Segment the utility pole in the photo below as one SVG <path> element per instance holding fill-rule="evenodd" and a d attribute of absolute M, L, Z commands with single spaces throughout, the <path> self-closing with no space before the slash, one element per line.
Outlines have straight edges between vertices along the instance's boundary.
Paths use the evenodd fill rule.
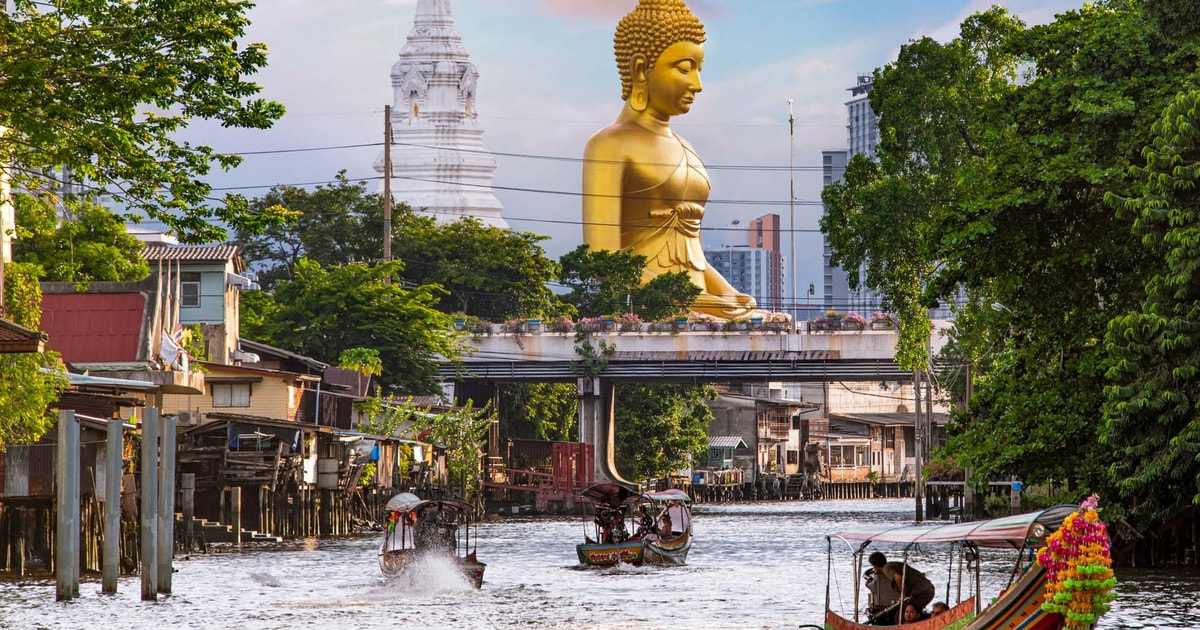
<path fill-rule="evenodd" d="M 384 200 L 383 235 L 383 257 L 386 262 L 392 260 L 391 234 L 392 230 L 392 216 L 393 204 L 391 190 L 392 167 L 391 158 L 392 134 L 391 105 L 385 105 L 384 146 L 384 157 L 383 164 L 384 168 L 383 191 Z"/>
<path fill-rule="evenodd" d="M 789 256 L 790 278 L 790 293 L 792 305 L 793 324 L 798 321 L 798 302 L 796 288 L 796 257 L 795 236 L 796 232 L 795 211 L 794 137 L 794 126 L 793 99 L 787 99 L 789 115 L 789 165 L 790 187 L 789 203 L 790 207 L 790 252 Z"/>
<path fill-rule="evenodd" d="M 916 368 L 914 372 L 914 459 L 914 471 L 915 479 L 914 488 L 915 510 L 915 520 L 919 523 L 924 521 L 924 487 L 922 482 L 923 472 L 923 462 L 925 451 L 922 416 L 922 388 L 923 368 Z"/>

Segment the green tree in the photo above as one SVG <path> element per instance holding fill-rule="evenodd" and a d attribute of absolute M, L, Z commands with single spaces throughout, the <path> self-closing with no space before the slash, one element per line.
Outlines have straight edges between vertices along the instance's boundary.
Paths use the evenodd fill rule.
<path fill-rule="evenodd" d="M 876 72 L 870 103 L 880 117 L 879 164 L 848 167 L 846 185 L 829 190 L 830 218 L 823 224 L 840 263 L 868 263 L 867 286 L 884 292 L 901 310 L 901 356 L 909 366 L 924 353 L 918 338 L 929 328 L 919 317 L 904 314 L 965 292 L 972 304 L 957 315 L 958 349 L 975 363 L 976 387 L 970 410 L 955 424 L 948 452 L 978 476 L 1016 474 L 1032 484 L 1049 479 L 1087 487 L 1105 483 L 1096 473 L 1111 459 L 1097 447 L 1105 382 L 1100 340 L 1113 313 L 1131 310 L 1137 303 L 1150 260 L 1130 231 L 1130 218 L 1102 204 L 1106 192 L 1128 195 L 1139 187 L 1127 170 L 1149 138 L 1150 125 L 1178 90 L 1196 82 L 1196 47 L 1174 46 L 1155 35 L 1137 3 L 1114 0 L 1059 14 L 1053 23 L 1026 28 L 997 7 L 965 21 L 959 38 L 945 44 L 922 38 L 903 47 L 897 61 Z"/>
<path fill-rule="evenodd" d="M 490 406 L 480 409 L 474 408 L 470 400 L 466 405 L 440 414 L 426 414 L 424 421 L 412 426 L 410 438 L 417 439 L 419 435 L 424 434 L 423 440 L 446 447 L 447 493 L 450 498 L 456 498 L 481 508 L 481 460 L 488 430 L 495 418 L 494 413 Z"/>
<path fill-rule="evenodd" d="M 592 250 L 586 243 L 561 257 L 561 283 L 571 290 L 563 299 L 574 307 L 580 315 L 592 317 L 632 312 L 649 321 L 686 314 L 701 290 L 683 272 L 658 275 L 643 286 L 642 274 L 646 264 L 646 258 L 629 250 L 616 251 Z"/>
<path fill-rule="evenodd" d="M 575 383 L 516 383 L 504 385 L 500 390 L 498 411 L 501 419 L 501 433 L 506 437 L 555 441 L 578 441 L 578 397 Z"/>
<path fill-rule="evenodd" d="M 150 274 L 148 262 L 139 254 L 145 245 L 128 232 L 121 218 L 103 207 L 85 200 L 73 201 L 67 204 L 70 211 L 68 220 L 60 221 L 56 207 L 30 195 L 15 195 L 14 200 L 17 231 L 13 246 L 14 260 L 36 265 L 42 269 L 41 280 L 78 282 L 101 281 L 139 281 Z"/>
<path fill-rule="evenodd" d="M 1108 373 L 1113 383 L 1107 390 L 1105 442 L 1117 452 L 1111 471 L 1126 505 L 1143 524 L 1157 524 L 1192 505 L 1200 505 L 1200 335 L 1200 286 L 1196 273 L 1200 263 L 1200 109 L 1200 89 L 1179 94 L 1154 126 L 1154 141 L 1144 150 L 1145 166 L 1132 169 L 1146 184 L 1143 194 L 1127 198 L 1111 195 L 1108 200 L 1116 207 L 1135 216 L 1134 229 L 1156 261 L 1156 270 L 1146 282 L 1141 308 L 1114 317 L 1105 336 Z"/>
<path fill-rule="evenodd" d="M 705 402 L 716 399 L 716 391 L 709 385 L 640 385 L 618 385 L 616 393 L 616 456 L 618 472 L 627 479 L 638 481 L 655 477 L 660 478 L 675 470 L 688 466 L 694 457 L 708 452 L 708 427 L 713 417 Z"/>
<path fill-rule="evenodd" d="M 63 169 L 130 208 L 169 225 L 184 242 L 224 241 L 225 226 L 254 231 L 278 219 L 276 213 L 248 213 L 244 198 L 228 194 L 220 204 L 210 205 L 211 186 L 202 180 L 214 164 L 227 170 L 241 162 L 238 156 L 217 154 L 211 147 L 183 142 L 177 136 L 195 119 L 210 119 L 227 127 L 268 128 L 284 114 L 281 104 L 255 98 L 261 87 L 245 79 L 266 65 L 264 45 L 243 43 L 250 3 L 239 0 L 174 0 L 170 2 L 128 2 L 121 0 L 13 0 L 10 13 L 0 12 L 0 139 L 17 186 L 49 199 L 59 187 L 54 174 Z"/>
<path fill-rule="evenodd" d="M 249 204 L 251 212 L 262 213 L 272 208 L 286 208 L 288 220 L 279 224 L 270 226 L 260 233 L 238 230 L 236 242 L 242 247 L 243 258 L 259 269 L 260 284 L 269 291 L 278 281 L 293 279 L 298 261 L 305 258 L 327 267 L 349 263 L 375 262 L 382 259 L 382 226 L 383 204 L 381 195 L 366 193 L 366 181 L 350 182 L 343 169 L 335 177 L 334 184 L 318 186 L 313 190 L 289 186 L 276 186 L 263 196 L 252 199 Z"/>
<path fill-rule="evenodd" d="M 8 443 L 28 443 L 36 441 L 54 424 L 55 416 L 51 406 L 67 386 L 66 379 L 59 375 L 64 369 L 57 353 L 49 351 L 43 353 L 0 353 L 0 449 Z M 37 278 L 37 269 L 30 264 L 12 263 L 5 266 L 7 275 L 4 286 L 6 315 L 13 322 L 28 329 L 37 330 L 40 323 L 41 312 L 40 308 L 41 294 Z M 57 371 L 46 373 L 45 369 Z"/>
<path fill-rule="evenodd" d="M 372 265 L 350 264 L 325 269 L 315 262 L 302 259 L 296 264 L 294 279 L 280 283 L 270 297 L 277 303 L 269 320 L 263 319 L 257 331 L 267 343 L 329 362 L 351 348 L 369 348 L 377 351 L 382 364 L 380 383 L 385 393 L 423 394 L 438 392 L 436 356 L 455 357 L 458 351 L 449 316 L 434 309 L 438 288 L 427 286 L 405 289 L 399 280 L 402 263 L 394 261 Z"/>
<path fill-rule="evenodd" d="M 355 371 L 359 376 L 360 392 L 362 388 L 362 379 L 381 375 L 383 366 L 378 350 L 371 348 L 352 348 L 341 351 L 338 361 L 338 366 L 343 369 L 349 369 Z"/>
<path fill-rule="evenodd" d="M 515 317 L 551 316 L 563 313 L 563 305 L 549 288 L 549 283 L 557 277 L 559 268 L 556 262 L 546 257 L 540 243 L 549 237 L 488 226 L 473 218 L 437 224 L 430 218 L 403 212 L 396 215 L 397 235 L 393 251 L 395 256 L 405 262 L 404 279 L 420 284 L 437 284 L 447 292 L 439 301 L 439 309 L 448 312 L 459 312 L 493 321 L 501 321 Z"/>
<path fill-rule="evenodd" d="M 473 218 L 439 224 L 431 217 L 416 214 L 403 204 L 394 209 L 392 227 L 392 257 L 404 261 L 403 280 L 411 283 L 442 286 L 446 293 L 439 295 L 438 310 L 463 313 L 495 321 L 516 317 L 549 316 L 562 312 L 562 305 L 547 286 L 559 273 L 556 262 L 546 257 L 540 243 L 547 237 L 486 226 Z M 265 196 L 251 200 L 250 209 L 261 213 L 270 208 L 286 208 L 290 220 L 258 235 L 238 233 L 245 259 L 260 270 L 260 280 L 268 290 L 276 281 L 293 277 L 295 264 L 303 257 L 326 266 L 382 260 L 383 248 L 383 196 L 366 192 L 366 182 L 350 182 L 342 170 L 331 185 L 317 187 L 314 191 L 284 186 L 274 188 Z"/>

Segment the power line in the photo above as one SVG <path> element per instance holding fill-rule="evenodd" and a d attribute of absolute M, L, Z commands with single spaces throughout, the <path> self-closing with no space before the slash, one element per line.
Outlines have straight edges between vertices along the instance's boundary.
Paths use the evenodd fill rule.
<path fill-rule="evenodd" d="M 586 163 L 599 164 L 623 164 L 623 161 L 524 153 L 495 151 L 458 147 L 399 142 L 393 142 L 393 146 L 400 146 L 484 155 L 582 164 Z M 719 170 L 777 172 L 799 171 L 806 172 L 823 172 L 824 166 L 743 165 L 705 164 L 705 170 Z M 279 154 L 321 151 L 383 146 L 383 142 L 357 144 L 251 151 L 236 152 L 231 154 L 242 156 Z M 638 162 L 642 165 L 666 167 L 674 167 L 678 164 Z"/>
<path fill-rule="evenodd" d="M 791 202 L 784 200 L 687 199 L 665 199 L 646 197 L 627 196 L 618 194 L 590 194 L 579 191 L 565 191 L 520 187 L 513 187 L 450 181 L 404 176 L 393 176 L 393 179 L 435 184 L 529 193 L 576 197 L 584 197 L 622 199 L 641 199 L 657 201 L 693 202 L 705 205 L 789 206 Z M 212 191 L 233 191 L 283 187 L 299 187 L 337 183 L 343 180 L 327 180 L 321 181 L 281 184 L 236 186 L 211 188 Z M 794 202 L 798 205 L 819 207 L 823 206 L 823 202 L 807 200 Z M 359 178 L 346 181 L 362 182 L 382 180 L 383 176 Z"/>

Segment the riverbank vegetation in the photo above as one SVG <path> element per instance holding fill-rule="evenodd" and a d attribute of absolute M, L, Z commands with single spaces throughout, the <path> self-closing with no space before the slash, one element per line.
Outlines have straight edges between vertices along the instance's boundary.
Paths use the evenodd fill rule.
<path fill-rule="evenodd" d="M 1200 366 L 1200 295 L 1194 274 L 1200 223 L 1198 188 L 1200 46 L 1194 21 L 1181 20 L 1195 5 L 1178 0 L 1110 0 L 1060 14 L 1049 24 L 1028 27 L 998 6 L 964 20 L 960 36 L 944 44 L 927 37 L 907 43 L 894 62 L 875 71 L 870 99 L 881 129 L 876 162 L 858 155 L 847 166 L 845 180 L 826 189 L 823 198 L 829 210 L 821 225 L 833 248 L 833 262 L 845 268 L 866 267 L 866 286 L 886 296 L 885 308 L 899 314 L 902 361 L 912 368 L 926 363 L 927 309 L 939 303 L 958 302 L 949 352 L 936 359 L 945 379 L 969 368 L 974 393 L 950 426 L 951 440 L 938 456 L 970 471 L 972 484 L 1012 475 L 1028 483 L 1055 483 L 1081 496 L 1096 490 L 1109 497 L 1106 516 L 1142 530 L 1200 503 L 1200 381 L 1195 377 Z"/>

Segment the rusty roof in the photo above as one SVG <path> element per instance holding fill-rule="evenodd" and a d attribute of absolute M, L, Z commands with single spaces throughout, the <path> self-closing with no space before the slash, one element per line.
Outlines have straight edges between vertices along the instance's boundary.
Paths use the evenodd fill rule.
<path fill-rule="evenodd" d="M 47 338 L 45 333 L 24 328 L 9 320 L 0 318 L 0 353 L 43 352 L 43 344 Z"/>
<path fill-rule="evenodd" d="M 141 252 L 142 257 L 149 261 L 175 261 L 195 263 L 225 263 L 232 260 L 236 268 L 240 270 L 243 266 L 238 245 L 228 244 L 196 246 L 155 244 L 147 244 Z"/>

